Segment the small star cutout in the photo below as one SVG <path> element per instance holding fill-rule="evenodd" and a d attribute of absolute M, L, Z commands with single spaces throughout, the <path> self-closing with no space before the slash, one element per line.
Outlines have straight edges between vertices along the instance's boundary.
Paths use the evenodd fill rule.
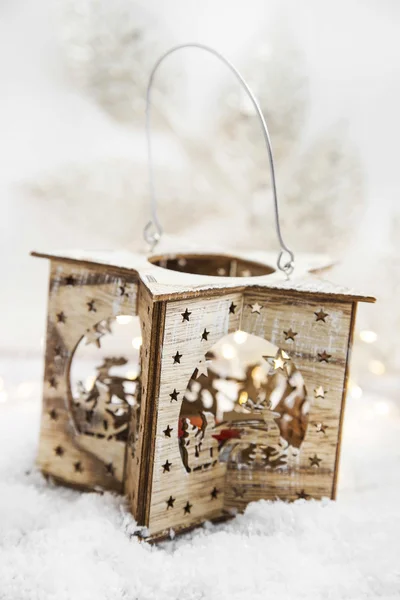
<path fill-rule="evenodd" d="M 316 424 L 315 425 L 317 434 L 318 433 L 323 433 L 325 434 L 328 427 L 328 426 L 323 423 L 318 423 Z"/>
<path fill-rule="evenodd" d="M 314 313 L 316 317 L 316 322 L 321 321 L 325 323 L 326 322 L 325 320 L 329 315 L 327 312 L 326 314 L 322 308 L 320 311 Z"/>
<path fill-rule="evenodd" d="M 167 506 L 167 511 L 169 508 L 173 508 L 175 500 L 176 499 L 172 497 L 171 495 L 167 501 L 166 500 Z"/>
<path fill-rule="evenodd" d="M 322 460 L 323 459 L 318 458 L 318 457 L 315 453 L 313 457 L 309 457 L 310 464 L 311 468 L 313 466 L 319 467 Z"/>
<path fill-rule="evenodd" d="M 56 410 L 54 409 L 52 409 L 49 413 L 50 419 L 56 421 L 58 417 L 58 414 Z"/>
<path fill-rule="evenodd" d="M 191 509 L 193 505 L 189 503 L 189 502 L 188 500 L 184 508 L 184 513 L 186 514 L 190 514 L 191 510 Z"/>
<path fill-rule="evenodd" d="M 86 345 L 92 344 L 92 343 L 96 345 L 99 349 L 101 346 L 100 338 L 103 337 L 104 333 L 100 331 L 99 331 L 95 328 L 91 328 L 93 329 L 87 329 L 86 332 L 85 337 L 86 341 Z"/>
<path fill-rule="evenodd" d="M 297 336 L 297 332 L 294 332 L 291 328 L 288 330 L 283 332 L 285 336 L 285 340 L 288 341 L 288 340 L 295 341 L 295 336 Z"/>
<path fill-rule="evenodd" d="M 243 498 L 245 493 L 245 491 L 243 488 L 239 488 L 233 487 L 232 489 L 236 498 Z"/>
<path fill-rule="evenodd" d="M 74 468 L 75 472 L 80 473 L 84 472 L 83 471 L 82 465 L 80 461 L 76 462 L 73 464 Z"/>
<path fill-rule="evenodd" d="M 196 379 L 197 379 L 202 375 L 208 377 L 208 367 L 211 361 L 203 361 L 198 364 L 197 371 Z"/>
<path fill-rule="evenodd" d="M 92 300 L 88 302 L 87 301 L 88 311 L 91 312 L 97 312 L 97 310 L 95 306 L 95 302 L 96 301 Z"/>
<path fill-rule="evenodd" d="M 105 464 L 106 470 L 107 475 L 115 476 L 115 469 L 112 462 L 111 462 L 106 465 Z"/>
<path fill-rule="evenodd" d="M 279 370 L 279 369 L 283 370 L 285 365 L 285 361 L 281 358 L 283 357 L 278 356 L 277 358 L 273 359 L 274 367 L 275 370 Z"/>
<path fill-rule="evenodd" d="M 51 388 L 56 389 L 57 389 L 58 385 L 58 383 L 55 377 L 53 375 L 49 380 L 49 384 Z"/>
<path fill-rule="evenodd" d="M 300 492 L 296 492 L 298 499 L 306 499 L 310 498 L 310 495 L 306 494 L 303 488 Z"/>
<path fill-rule="evenodd" d="M 58 324 L 59 323 L 65 323 L 66 321 L 66 317 L 64 313 L 62 311 L 56 315 Z"/>
<path fill-rule="evenodd" d="M 74 276 L 70 275 L 65 278 L 65 285 L 69 286 L 73 286 L 76 285 L 76 280 Z"/>
<path fill-rule="evenodd" d="M 324 362 L 328 363 L 330 358 L 333 356 L 328 354 L 327 354 L 325 350 L 321 353 L 318 353 L 318 358 L 319 362 Z"/>
<path fill-rule="evenodd" d="M 62 347 L 60 346 L 56 346 L 54 349 L 54 355 L 56 359 L 61 358 L 62 356 Z"/>
<path fill-rule="evenodd" d="M 211 492 L 211 499 L 217 499 L 219 492 L 219 491 L 215 486 L 214 488 Z"/>
<path fill-rule="evenodd" d="M 163 473 L 168 472 L 170 472 L 170 468 L 172 464 L 172 463 L 167 460 L 162 466 L 163 470 Z"/>
<path fill-rule="evenodd" d="M 325 393 L 326 393 L 323 387 L 322 386 L 318 386 L 320 387 L 315 388 L 314 393 L 315 398 L 325 398 Z"/>
<path fill-rule="evenodd" d="M 64 455 L 64 451 L 63 447 L 59 445 L 59 446 L 56 447 L 54 451 L 57 456 L 62 457 Z"/>
<path fill-rule="evenodd" d="M 170 428 L 169 424 L 165 430 L 163 430 L 164 435 L 166 436 L 164 437 L 169 437 L 169 438 L 171 437 L 171 433 L 173 430 L 173 428 Z"/>
<path fill-rule="evenodd" d="M 211 333 L 205 329 L 207 328 L 205 328 L 202 334 L 201 341 L 205 340 L 206 342 L 208 339 L 208 335 Z"/>
<path fill-rule="evenodd" d="M 96 331 L 97 331 L 103 335 L 106 333 L 112 333 L 112 330 L 111 323 L 113 319 L 111 318 L 107 318 L 109 319 L 105 319 L 99 323 L 95 326 Z"/>
<path fill-rule="evenodd" d="M 256 304 L 251 305 L 251 312 L 254 313 L 260 314 L 260 312 L 263 307 L 258 303 L 254 303 Z"/>
<path fill-rule="evenodd" d="M 175 365 L 176 363 L 180 364 L 180 359 L 181 359 L 183 355 L 181 354 L 177 351 L 175 355 L 172 357 Z"/>
<path fill-rule="evenodd" d="M 237 307 L 237 305 L 236 305 L 232 302 L 229 308 L 229 313 L 231 314 L 235 314 L 235 311 Z"/>
<path fill-rule="evenodd" d="M 187 321 L 189 322 L 190 319 L 189 318 L 192 313 L 187 310 L 189 309 L 186 309 L 184 313 L 181 314 L 182 318 L 183 316 L 182 322 Z"/>
<path fill-rule="evenodd" d="M 180 393 L 175 388 L 171 394 L 170 393 L 171 402 L 174 401 L 178 401 L 178 396 Z"/>

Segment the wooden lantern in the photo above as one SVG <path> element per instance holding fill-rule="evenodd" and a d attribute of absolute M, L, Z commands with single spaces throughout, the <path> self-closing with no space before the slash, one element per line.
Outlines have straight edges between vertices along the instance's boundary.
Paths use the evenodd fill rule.
<path fill-rule="evenodd" d="M 293 268 L 294 255 L 284 243 L 280 229 L 273 160 L 268 131 L 258 103 L 236 68 L 214 50 L 198 44 L 189 44 L 219 57 L 243 85 L 260 119 L 269 157 L 277 234 L 281 249 L 277 265 L 286 277 L 274 269 L 275 258 L 269 254 L 227 252 L 216 254 L 176 250 L 147 256 L 125 252 L 95 253 L 33 253 L 51 260 L 42 424 L 38 459 L 41 469 L 61 482 L 92 490 L 103 489 L 126 493 L 133 514 L 147 539 L 160 539 L 210 520 L 214 521 L 230 517 L 256 499 L 335 498 L 336 492 L 342 423 L 357 302 L 374 300 L 315 278 L 315 273 L 327 265 L 322 257 L 297 257 L 294 278 L 287 279 Z M 72 376 L 82 344 L 101 349 L 103 341 L 112 336 L 114 319 L 138 316 L 141 330 L 140 365 L 133 376 L 116 374 L 115 369 L 128 363 L 119 346 L 103 358 L 90 384 L 73 389 Z M 251 345 L 241 374 L 221 370 L 220 342 L 231 335 L 250 338 Z M 155 72 L 165 57 L 186 45 L 170 49 L 156 64 L 150 76 L 147 98 L 146 125 L 150 170 L 152 221 L 145 229 L 145 236 L 154 248 L 162 232 L 157 216 L 151 161 L 150 128 L 150 91 Z"/>
<path fill-rule="evenodd" d="M 185 530 L 206 521 L 224 518 L 257 499 L 335 498 L 342 422 L 357 302 L 375 300 L 322 281 L 308 273 L 324 266 L 322 259 L 297 259 L 296 278 L 287 281 L 271 267 L 273 256 L 262 253 L 227 255 L 181 254 L 148 257 L 127 253 L 81 254 L 33 254 L 51 259 L 42 426 L 38 461 L 42 471 L 62 482 L 83 488 L 116 490 L 127 495 L 133 515 L 152 540 L 167 536 L 171 530 Z M 269 370 L 267 382 L 279 376 L 287 379 L 283 394 L 271 404 L 268 394 L 277 396 L 276 385 L 262 386 L 254 392 L 248 387 L 251 406 L 239 397 L 233 409 L 217 422 L 216 411 L 200 410 L 198 426 L 181 413 L 192 382 L 203 382 L 214 364 L 209 352 L 221 338 L 238 330 L 272 343 L 279 351 L 263 359 Z M 112 396 L 121 398 L 115 381 L 107 385 L 108 402 L 95 402 L 89 393 L 84 400 L 86 406 L 78 407 L 71 392 L 70 371 L 80 340 L 100 346 L 111 319 L 123 315 L 139 315 L 142 335 L 140 380 L 134 402 L 123 404 L 119 420 L 110 411 Z M 299 407 L 290 395 L 293 364 L 302 377 Z M 264 397 L 257 407 L 257 392 L 264 390 Z M 298 425 L 288 432 L 291 415 Z M 239 453 L 245 458 L 241 463 L 231 458 Z"/>

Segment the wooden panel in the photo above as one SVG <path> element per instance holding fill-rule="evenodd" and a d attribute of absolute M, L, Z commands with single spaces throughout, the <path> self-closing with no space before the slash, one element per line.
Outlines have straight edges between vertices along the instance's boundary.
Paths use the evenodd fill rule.
<path fill-rule="evenodd" d="M 255 476 L 254 489 L 244 498 L 231 498 L 233 506 L 243 507 L 248 501 L 262 497 L 270 499 L 276 498 L 295 499 L 304 494 L 313 498 L 333 497 L 333 482 L 336 464 L 336 453 L 339 436 L 339 426 L 347 360 L 353 303 L 349 302 L 320 302 L 315 296 L 300 294 L 294 296 L 248 292 L 244 297 L 244 306 L 241 327 L 244 331 L 263 337 L 285 351 L 295 363 L 304 379 L 310 405 L 309 422 L 305 438 L 301 446 L 299 456 L 292 460 L 288 472 L 270 472 L 267 485 L 262 481 L 265 476 L 262 472 Z M 296 334 L 293 339 L 286 340 L 285 332 L 291 328 Z M 259 312 L 252 312 L 256 302 L 262 307 Z M 237 487 L 236 474 L 232 474 L 232 486 Z"/>
<path fill-rule="evenodd" d="M 225 464 L 220 464 L 189 473 L 185 469 L 181 456 L 178 435 L 178 426 L 182 399 L 192 374 L 209 349 L 223 336 L 238 329 L 241 311 L 241 296 L 236 294 L 217 298 L 202 298 L 186 301 L 171 302 L 167 304 L 161 362 L 161 369 L 157 429 L 155 446 L 153 479 L 149 527 L 150 534 L 162 532 L 171 528 L 188 527 L 194 523 L 221 515 L 223 504 L 223 485 L 225 473 Z M 202 339 L 205 328 L 209 333 L 206 339 Z M 183 316 L 186 310 L 189 314 L 187 321 Z M 167 470 L 164 466 L 167 461 L 170 465 Z M 169 436 L 164 432 L 171 430 Z"/>
<path fill-rule="evenodd" d="M 167 305 L 161 364 L 160 386 L 149 529 L 150 535 L 157 538 L 166 535 L 171 527 L 176 530 L 189 528 L 203 520 L 216 519 L 230 511 L 244 508 L 251 500 L 280 498 L 291 500 L 298 498 L 332 496 L 339 434 L 339 427 L 348 351 L 349 335 L 352 324 L 352 302 L 321 302 L 317 294 L 287 293 L 267 290 L 257 291 L 249 290 L 244 294 L 227 295 L 217 298 L 213 296 L 172 302 Z M 310 405 L 308 427 L 299 452 L 292 455 L 285 468 L 276 470 L 243 471 L 227 469 L 224 463 L 194 472 L 187 472 L 182 460 L 177 429 L 182 400 L 190 378 L 207 351 L 223 336 L 239 329 L 266 339 L 286 352 L 295 363 L 304 378 Z M 203 330 L 210 331 L 207 340 L 202 339 Z M 290 338 L 284 333 L 290 329 L 296 334 Z M 233 304 L 236 308 L 233 315 L 228 308 Z"/>
<path fill-rule="evenodd" d="M 94 342 L 101 332 L 97 330 L 97 324 L 121 314 L 136 315 L 137 283 L 132 273 L 129 277 L 122 277 L 114 272 L 97 273 L 96 269 L 68 263 L 53 261 L 51 265 L 43 395 L 43 409 L 38 459 L 38 464 L 43 471 L 66 483 L 84 488 L 98 488 L 122 491 L 123 483 L 125 452 L 125 442 L 112 438 L 92 436 L 80 432 L 71 409 L 72 397 L 70 387 L 70 368 L 73 355 L 83 335 L 91 335 Z"/>

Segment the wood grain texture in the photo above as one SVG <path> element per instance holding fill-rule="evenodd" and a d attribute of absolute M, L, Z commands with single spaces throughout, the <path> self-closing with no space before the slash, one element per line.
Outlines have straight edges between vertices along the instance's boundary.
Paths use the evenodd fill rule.
<path fill-rule="evenodd" d="M 325 268 L 331 263 L 330 259 L 323 255 L 296 254 L 296 269 L 290 280 L 286 280 L 280 271 L 275 270 L 277 256 L 273 253 L 257 251 L 250 252 L 246 251 L 227 251 L 218 255 L 227 257 L 229 263 L 253 262 L 259 264 L 259 268 L 248 276 L 232 271 L 228 276 L 213 276 L 193 273 L 189 270 L 180 272 L 160 267 L 151 263 L 152 256 L 124 251 L 101 251 L 97 252 L 81 251 L 43 253 L 33 252 L 34 256 L 57 259 L 90 267 L 95 265 L 98 272 L 114 270 L 122 276 L 132 274 L 137 275 L 148 289 L 155 301 L 197 297 L 208 291 L 210 295 L 220 295 L 226 293 L 243 292 L 250 287 L 261 290 L 267 288 L 285 291 L 294 291 L 319 294 L 321 298 L 359 301 L 374 302 L 374 298 L 313 276 L 312 274 Z M 174 257 L 192 257 L 196 255 L 208 262 L 209 268 L 212 268 L 212 253 L 179 251 L 176 247 L 164 254 L 167 261 Z M 263 264 L 271 274 L 259 275 Z M 217 272 L 220 264 L 218 259 L 215 266 Z M 160 254 L 156 253 L 155 259 L 160 260 Z"/>
<path fill-rule="evenodd" d="M 73 355 L 82 337 L 98 323 L 102 320 L 111 318 L 121 314 L 136 314 L 137 291 L 138 285 L 132 274 L 128 279 L 115 274 L 98 273 L 95 269 L 53 261 L 51 265 L 43 394 L 43 407 L 38 458 L 38 463 L 42 471 L 72 485 L 90 489 L 110 489 L 122 492 L 123 486 L 125 451 L 125 443 L 114 440 L 98 439 L 82 434 L 73 418 L 72 397 L 70 386 L 70 367 Z M 94 299 L 96 303 L 96 312 L 88 310 L 88 303 Z M 123 295 L 120 294 L 120 286 L 125 286 L 127 292 Z M 107 471 L 107 464 L 112 466 Z"/>
<path fill-rule="evenodd" d="M 242 307 L 241 296 L 236 294 L 217 298 L 204 298 L 186 301 L 171 302 L 167 304 L 161 362 L 160 386 L 157 431 L 154 456 L 154 471 L 153 475 L 149 527 L 150 534 L 159 533 L 169 528 L 190 526 L 194 521 L 210 519 L 220 516 L 224 503 L 224 481 L 226 467 L 223 463 L 188 474 L 183 464 L 179 447 L 178 428 L 182 400 L 190 378 L 200 361 L 204 361 L 205 354 L 221 337 L 238 329 Z M 190 321 L 183 321 L 182 313 L 187 309 L 190 313 Z M 171 462 L 170 470 L 166 473 L 162 466 L 166 460 Z M 173 435 L 167 437 L 164 433 L 167 427 L 173 428 Z M 205 327 L 210 333 L 207 340 L 201 339 Z M 179 363 L 174 361 L 177 352 L 182 355 Z M 171 395 L 176 390 L 179 400 L 172 400 Z M 219 492 L 216 498 L 212 497 L 212 492 L 215 487 Z M 171 496 L 174 500 L 173 506 L 168 507 L 168 500 Z M 229 309 L 233 302 L 236 308 L 234 313 L 230 313 Z M 189 512 L 185 511 L 188 502 L 192 505 Z"/>
<path fill-rule="evenodd" d="M 322 302 L 313 295 L 297 293 L 283 295 L 278 292 L 250 290 L 244 294 L 228 295 L 219 298 L 206 297 L 167 303 L 161 366 L 157 432 L 154 454 L 154 465 L 149 526 L 149 532 L 152 537 L 165 536 L 170 528 L 186 528 L 201 520 L 217 518 L 230 511 L 244 509 L 248 502 L 262 498 L 294 500 L 300 497 L 331 497 L 336 466 L 337 447 L 340 433 L 340 418 L 352 314 L 352 302 Z M 224 335 L 239 329 L 265 339 L 286 351 L 304 377 L 310 403 L 309 424 L 299 453 L 291 457 L 283 470 L 234 471 L 221 462 L 205 471 L 187 473 L 181 458 L 177 431 L 182 399 L 190 378 L 208 350 Z M 291 328 L 296 332 L 295 341 L 286 339 L 284 332 Z M 167 427 L 173 428 L 174 436 L 166 437 L 164 433 Z M 181 317 L 185 310 L 190 311 L 190 320 L 186 321 Z M 210 331 L 207 341 L 201 339 L 204 328 Z M 232 302 L 237 306 L 235 314 L 228 312 Z M 326 314 L 325 321 L 317 319 L 321 310 Z M 166 461 L 172 463 L 168 471 L 162 468 Z M 215 499 L 211 494 L 215 487 L 220 492 Z M 170 398 L 175 390 L 178 394 L 178 400 Z M 259 312 L 252 312 L 255 304 L 260 306 Z M 323 388 L 323 397 L 318 397 L 318 389 Z M 184 509 L 190 503 L 190 513 Z M 178 352 L 179 362 L 174 359 Z"/>

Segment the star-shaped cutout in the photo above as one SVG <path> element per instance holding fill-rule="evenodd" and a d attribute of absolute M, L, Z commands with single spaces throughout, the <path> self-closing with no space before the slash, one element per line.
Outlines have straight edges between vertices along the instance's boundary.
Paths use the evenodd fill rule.
<path fill-rule="evenodd" d="M 274 367 L 275 370 L 279 370 L 279 369 L 283 370 L 285 365 L 285 362 L 281 356 L 276 357 L 278 358 L 273 359 Z"/>
<path fill-rule="evenodd" d="M 260 312 L 263 307 L 263 306 L 256 302 L 255 304 L 251 305 L 251 313 L 255 313 L 260 314 Z"/>
<path fill-rule="evenodd" d="M 299 335 L 296 333 L 298 332 L 294 332 L 291 328 L 286 331 L 283 332 L 285 336 L 285 340 L 288 341 L 288 340 L 295 341 L 295 336 Z"/>
<path fill-rule="evenodd" d="M 229 309 L 229 313 L 231 314 L 235 314 L 235 311 L 237 307 L 237 305 L 232 302 L 230 305 Z"/>
<path fill-rule="evenodd" d="M 65 451 L 64 450 L 62 446 L 58 445 L 54 450 L 56 455 L 60 457 L 62 457 L 63 456 Z"/>
<path fill-rule="evenodd" d="M 164 437 L 169 437 L 169 438 L 171 437 L 171 433 L 173 430 L 173 428 L 170 428 L 169 424 L 165 430 L 163 430 L 164 435 L 166 436 Z"/>
<path fill-rule="evenodd" d="M 314 391 L 314 395 L 316 399 L 319 398 L 325 398 L 325 393 L 326 393 L 323 387 L 322 386 L 318 386 Z"/>
<path fill-rule="evenodd" d="M 166 500 L 167 506 L 167 511 L 169 508 L 173 508 L 175 500 L 176 499 L 172 497 L 171 495 L 167 501 Z"/>
<path fill-rule="evenodd" d="M 112 462 L 109 463 L 105 465 L 107 475 L 115 476 L 115 469 Z"/>
<path fill-rule="evenodd" d="M 189 322 L 190 320 L 190 318 L 189 318 L 192 313 L 188 311 L 187 307 L 185 311 L 185 312 L 180 315 L 183 317 L 182 322 L 187 321 Z"/>
<path fill-rule="evenodd" d="M 178 401 L 178 397 L 180 393 L 175 388 L 171 394 L 170 393 L 171 402 L 174 401 Z"/>
<path fill-rule="evenodd" d="M 217 499 L 219 492 L 219 490 L 215 487 L 214 486 L 213 491 L 212 489 L 210 496 L 211 494 L 211 499 Z"/>
<path fill-rule="evenodd" d="M 112 333 L 112 329 L 111 324 L 113 319 L 112 318 L 108 318 L 103 320 L 95 326 L 95 329 L 99 332 L 103 334 L 108 333 Z"/>
<path fill-rule="evenodd" d="M 318 358 L 319 362 L 324 362 L 328 363 L 332 355 L 328 354 L 325 350 L 321 353 L 318 353 Z"/>
<path fill-rule="evenodd" d="M 279 350 L 275 358 L 272 359 L 274 370 L 283 370 L 286 365 L 287 361 L 291 359 L 290 358 L 288 354 L 284 351 L 283 350 Z M 264 359 L 268 359 L 270 357 L 263 357 Z"/>
<path fill-rule="evenodd" d="M 180 359 L 181 359 L 183 355 L 181 354 L 177 351 L 175 355 L 172 357 L 175 365 L 176 363 L 180 364 Z"/>
<path fill-rule="evenodd" d="M 211 333 L 205 329 L 207 328 L 205 328 L 202 334 L 201 341 L 205 340 L 206 342 L 208 339 L 208 335 Z"/>
<path fill-rule="evenodd" d="M 90 312 L 97 312 L 97 310 L 95 306 L 95 300 L 90 300 L 92 301 L 87 302 L 88 310 Z"/>
<path fill-rule="evenodd" d="M 50 376 L 49 383 L 50 387 L 54 389 L 57 389 L 58 385 L 57 379 L 53 376 L 51 378 Z"/>
<path fill-rule="evenodd" d="M 240 488 L 234 487 L 232 489 L 236 498 L 243 498 L 245 493 L 245 489 L 244 488 Z"/>
<path fill-rule="evenodd" d="M 82 462 L 78 461 L 73 464 L 75 472 L 80 473 L 84 472 L 83 471 L 83 468 L 81 463 Z"/>
<path fill-rule="evenodd" d="M 328 426 L 323 423 L 317 423 L 316 425 L 315 423 L 316 431 L 317 433 L 321 433 L 325 434 L 328 427 Z"/>
<path fill-rule="evenodd" d="M 54 356 L 57 360 L 58 359 L 62 357 L 62 347 L 60 346 L 56 346 L 54 349 Z"/>
<path fill-rule="evenodd" d="M 92 344 L 92 343 L 96 345 L 99 349 L 101 346 L 100 340 L 102 336 L 103 337 L 104 333 L 100 331 L 97 330 L 97 328 L 86 329 L 85 340 L 86 338 L 86 345 Z"/>
<path fill-rule="evenodd" d="M 184 513 L 186 514 L 190 514 L 191 510 L 191 509 L 193 505 L 189 503 L 189 502 L 188 500 L 184 508 Z"/>
<path fill-rule="evenodd" d="M 203 375 L 206 377 L 208 377 L 208 368 L 211 362 L 212 361 L 203 360 L 205 361 L 202 361 L 198 364 L 197 369 L 196 379 L 199 379 L 200 376 Z"/>
<path fill-rule="evenodd" d="M 57 409 L 52 409 L 49 411 L 49 415 L 50 419 L 56 421 L 58 418 L 58 414 L 56 410 Z"/>
<path fill-rule="evenodd" d="M 311 468 L 313 466 L 319 467 L 322 460 L 323 459 L 318 458 L 318 457 L 315 453 L 313 457 L 309 457 L 310 464 Z"/>
<path fill-rule="evenodd" d="M 65 278 L 65 285 L 70 286 L 75 286 L 76 284 L 76 280 L 74 276 L 70 275 Z"/>
<path fill-rule="evenodd" d="M 316 317 L 316 322 L 321 321 L 325 323 L 326 322 L 325 319 L 330 315 L 327 313 L 323 311 L 325 310 L 321 309 L 317 312 L 314 312 L 314 313 Z"/>
<path fill-rule="evenodd" d="M 66 316 L 64 312 L 62 311 L 56 315 L 57 321 L 59 323 L 63 323 L 63 325 L 66 321 Z"/>
<path fill-rule="evenodd" d="M 172 464 L 172 463 L 167 460 L 166 461 L 162 466 L 163 470 L 163 473 L 168 472 L 170 472 L 170 468 Z"/>
<path fill-rule="evenodd" d="M 306 493 L 305 492 L 303 488 L 300 492 L 296 492 L 298 499 L 305 499 L 305 500 L 310 498 L 310 495 Z"/>

